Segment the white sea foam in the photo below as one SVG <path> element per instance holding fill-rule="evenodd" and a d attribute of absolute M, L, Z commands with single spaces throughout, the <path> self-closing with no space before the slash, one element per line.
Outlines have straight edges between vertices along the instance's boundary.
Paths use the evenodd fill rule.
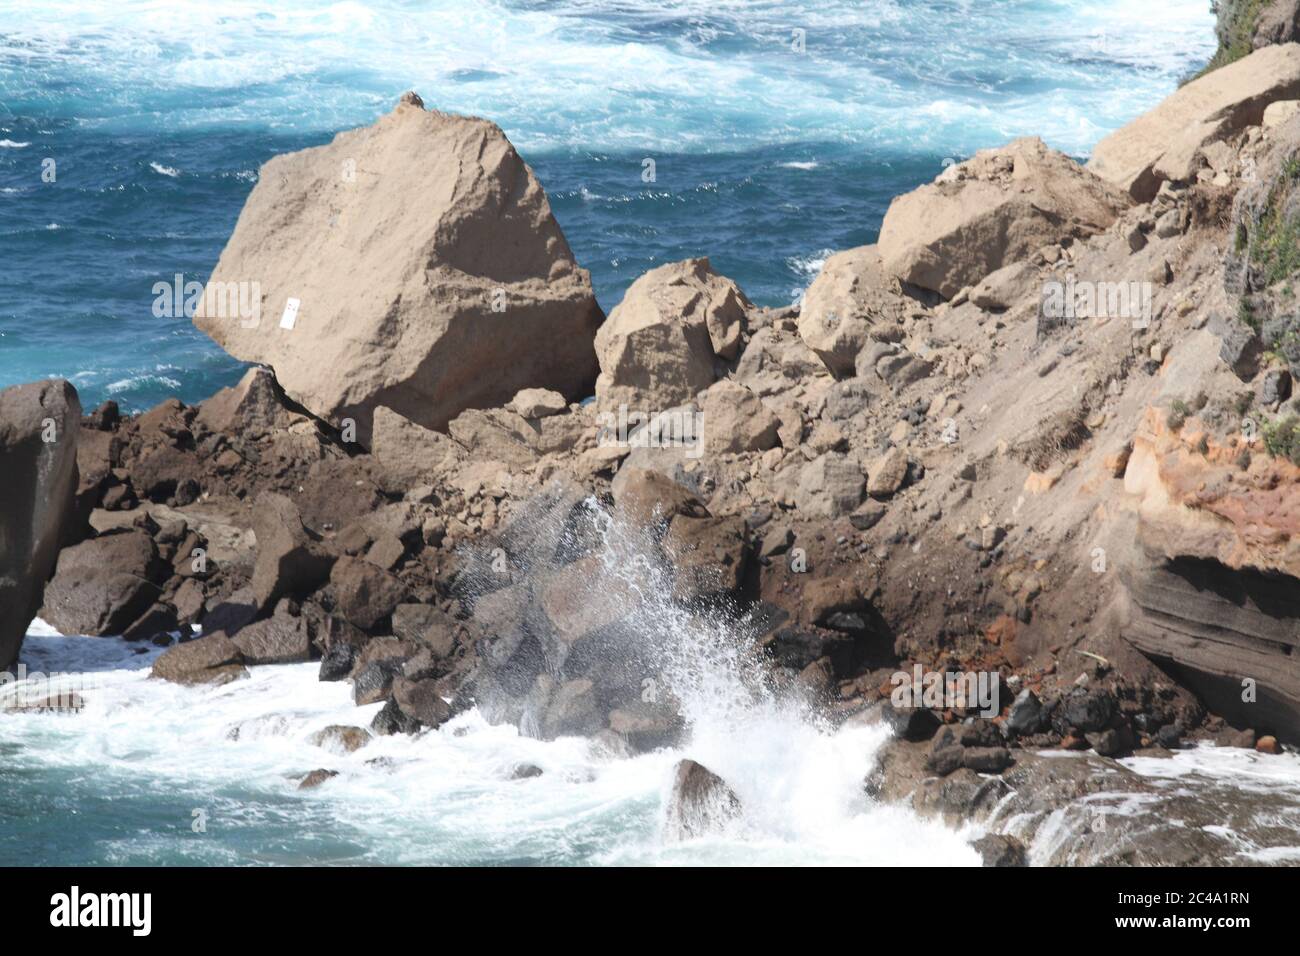
<path fill-rule="evenodd" d="M 176 178 L 180 176 L 180 171 L 172 167 L 167 166 L 151 161 L 149 164 L 151 169 L 160 174 L 172 178 Z"/>
<path fill-rule="evenodd" d="M 312 745 L 312 734 L 332 724 L 367 726 L 381 705 L 353 707 L 347 683 L 321 683 L 314 664 L 253 668 L 249 677 L 218 688 L 181 686 L 147 677 L 157 649 L 110 638 L 58 637 L 38 621 L 24 645 L 23 660 L 31 670 L 80 671 L 92 677 L 80 714 L 8 715 L 0 720 L 0 743 L 9 766 L 28 773 L 93 773 L 104 798 L 146 801 L 177 793 L 193 794 L 196 808 L 209 808 L 208 839 L 240 832 L 239 846 L 256 848 L 259 822 L 266 815 L 296 818 L 294 845 L 276 844 L 279 861 L 310 861 L 316 842 L 340 833 L 360 848 L 356 861 L 400 864 L 521 862 L 633 864 L 978 864 L 978 857 L 961 834 L 865 798 L 861 784 L 886 736 L 882 729 L 822 730 L 800 707 L 737 685 L 727 644 L 682 647 L 676 666 L 709 668 L 672 684 L 683 695 L 694 732 L 684 748 L 616 759 L 586 739 L 535 740 L 506 725 L 491 725 L 475 710 L 421 736 L 380 737 L 354 753 L 343 754 Z M 745 804 L 745 814 L 731 830 L 683 843 L 666 843 L 660 829 L 673 768 L 684 755 L 701 760 L 728 779 Z M 297 778 L 316 767 L 339 774 L 316 790 L 298 793 Z M 166 829 L 131 836 L 134 854 L 145 839 L 161 859 L 168 853 Z M 202 795 L 223 793 L 241 787 L 238 806 Z M 541 776 L 513 779 L 523 764 L 539 767 Z M 230 862 L 253 862 L 261 851 L 244 849 Z"/>

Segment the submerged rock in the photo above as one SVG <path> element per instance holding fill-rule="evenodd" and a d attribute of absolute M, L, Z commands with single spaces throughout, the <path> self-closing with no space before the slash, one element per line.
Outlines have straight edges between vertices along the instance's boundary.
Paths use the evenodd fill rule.
<path fill-rule="evenodd" d="M 989 834 L 973 842 L 972 846 L 981 856 L 985 867 L 1023 867 L 1028 865 L 1026 848 L 1019 840 L 1000 834 Z"/>
<path fill-rule="evenodd" d="M 316 788 L 334 777 L 338 776 L 338 772 L 326 769 L 317 769 L 310 772 L 301 779 L 299 783 L 298 789 L 303 790 Z"/>
<path fill-rule="evenodd" d="M 687 759 L 679 762 L 674 770 L 674 782 L 667 810 L 665 830 L 670 840 L 684 840 L 696 838 L 724 827 L 738 816 L 742 809 L 741 801 L 722 778 L 695 761 Z"/>

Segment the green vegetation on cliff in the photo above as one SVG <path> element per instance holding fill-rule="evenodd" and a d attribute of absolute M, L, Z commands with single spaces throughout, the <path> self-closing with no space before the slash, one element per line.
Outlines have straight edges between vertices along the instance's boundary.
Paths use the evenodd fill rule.
<path fill-rule="evenodd" d="M 1258 223 L 1255 241 L 1251 249 L 1251 263 L 1258 267 L 1263 286 L 1269 287 L 1300 273 L 1300 215 L 1296 214 L 1297 203 L 1292 200 L 1296 187 L 1300 180 L 1300 153 L 1287 161 L 1277 183 L 1270 194 L 1266 208 Z"/>
<path fill-rule="evenodd" d="M 1205 74 L 1234 62 L 1250 54 L 1253 50 L 1252 41 L 1259 17 L 1268 0 L 1218 0 L 1213 4 L 1219 19 L 1217 30 L 1220 47 L 1200 75 Z"/>

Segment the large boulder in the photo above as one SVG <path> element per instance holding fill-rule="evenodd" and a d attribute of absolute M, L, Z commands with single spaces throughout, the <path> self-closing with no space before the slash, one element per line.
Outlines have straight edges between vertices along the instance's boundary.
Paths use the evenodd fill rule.
<path fill-rule="evenodd" d="M 61 544 L 72 523 L 78 482 L 77 443 L 81 410 L 76 390 L 65 380 L 49 380 L 0 390 L 0 668 L 6 668 L 15 660 L 28 627 L 42 603 L 44 585 L 54 567 Z"/>
<path fill-rule="evenodd" d="M 905 303 L 896 281 L 885 272 L 878 247 L 870 245 L 852 249 L 830 256 L 804 296 L 798 322 L 798 331 L 803 341 L 822 361 L 830 371 L 838 376 L 853 375 L 855 358 L 869 339 L 873 327 L 893 328 L 905 315 Z"/>
<path fill-rule="evenodd" d="M 779 418 L 749 389 L 730 379 L 724 379 L 711 386 L 705 393 L 701 402 L 702 424 L 705 450 L 712 454 L 764 451 L 779 443 L 778 434 L 781 423 Z"/>
<path fill-rule="evenodd" d="M 278 493 L 268 493 L 259 496 L 254 505 L 253 524 L 257 542 L 257 555 L 254 567 L 252 584 L 259 613 L 268 610 L 282 597 L 293 595 L 303 596 L 327 580 L 336 558 L 324 545 L 319 536 L 304 526 L 299 510 L 290 499 Z"/>
<path fill-rule="evenodd" d="M 589 394 L 597 371 L 592 339 L 602 319 L 586 270 L 579 269 L 539 183 L 496 124 L 427 110 L 409 93 L 395 110 L 369 127 L 341 133 L 326 145 L 276 157 L 264 165 L 194 317 L 195 324 L 238 358 L 270 365 L 287 395 L 337 426 L 353 418 L 358 442 L 369 445 L 374 407 L 385 405 L 420 425 L 437 429 L 465 408 L 505 404 L 521 387 L 544 386 L 577 400 Z"/>
<path fill-rule="evenodd" d="M 893 200 L 883 222 L 878 245 L 884 269 L 899 280 L 950 297 L 993 272 L 1063 238 L 1088 236 L 1108 228 L 1129 202 L 1127 195 L 1036 138 L 1021 138 L 1001 148 L 980 151 L 971 159 L 947 169 L 932 183 Z"/>
<path fill-rule="evenodd" d="M 307 621 L 302 617 L 291 615 L 286 606 L 287 602 L 282 602 L 272 616 L 252 623 L 242 628 L 231 638 L 242 654 L 243 661 L 249 664 L 274 664 L 303 662 L 311 659 L 311 634 Z"/>
<path fill-rule="evenodd" d="M 1188 83 L 1147 113 L 1102 140 L 1094 150 L 1087 169 L 1124 190 L 1141 203 L 1155 197 L 1163 180 L 1186 181 L 1194 177 L 1201 148 L 1248 126 L 1261 124 L 1266 107 L 1274 101 L 1300 98 L 1300 43 L 1267 47 Z"/>
<path fill-rule="evenodd" d="M 753 306 L 733 281 L 714 273 L 706 257 L 668 264 L 652 270 L 635 281 L 595 337 L 600 370 L 595 390 L 599 407 L 609 410 L 621 405 L 648 413 L 673 408 L 685 403 L 714 382 L 716 359 L 736 356 L 746 313 Z"/>
<path fill-rule="evenodd" d="M 224 684 L 247 674 L 240 648 L 227 637 L 218 634 L 178 644 L 167 650 L 155 660 L 151 672 L 152 677 L 186 685 L 207 684 Z"/>
<path fill-rule="evenodd" d="M 865 477 L 859 462 L 849 455 L 827 452 L 805 465 L 800 473 L 795 497 L 796 507 L 803 518 L 834 518 L 849 514 L 861 503 L 865 487 Z"/>
<path fill-rule="evenodd" d="M 408 588 L 400 579 L 368 561 L 343 556 L 334 564 L 330 576 L 330 584 L 334 591 L 338 610 L 347 622 L 367 632 L 390 618 L 394 610 L 409 598 Z"/>
<path fill-rule="evenodd" d="M 130 529 L 122 532 L 106 534 L 65 549 L 59 554 L 54 575 L 46 588 L 42 616 L 63 634 L 102 636 L 121 634 L 159 599 L 161 586 L 172 573 L 172 568 L 160 555 L 154 541 L 142 530 Z"/>
<path fill-rule="evenodd" d="M 396 677 L 391 684 L 391 694 L 385 706 L 374 718 L 372 729 L 381 736 L 399 733 L 411 734 L 425 728 L 437 728 L 450 718 L 452 712 L 449 704 L 441 696 L 436 682 L 432 680 L 413 681 L 402 677 Z"/>

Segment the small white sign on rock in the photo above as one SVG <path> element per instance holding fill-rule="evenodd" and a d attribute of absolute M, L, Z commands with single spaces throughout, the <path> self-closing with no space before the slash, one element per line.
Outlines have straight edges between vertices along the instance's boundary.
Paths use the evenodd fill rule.
<path fill-rule="evenodd" d="M 285 308 L 279 324 L 281 328 L 291 330 L 294 328 L 300 305 L 300 300 L 296 298 L 289 298 L 286 302 Z"/>

